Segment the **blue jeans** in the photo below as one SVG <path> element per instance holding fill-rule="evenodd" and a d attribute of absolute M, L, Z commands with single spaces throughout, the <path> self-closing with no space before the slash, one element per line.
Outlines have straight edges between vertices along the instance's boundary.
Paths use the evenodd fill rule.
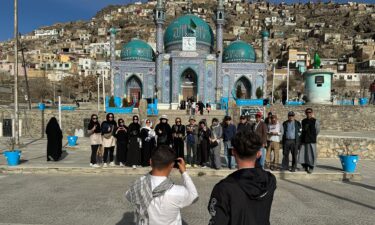
<path fill-rule="evenodd" d="M 261 156 L 260 161 L 259 161 L 262 168 L 264 169 L 265 162 L 266 156 L 266 148 L 262 147 L 260 151 L 261 151 Z"/>
<path fill-rule="evenodd" d="M 235 161 L 234 156 L 231 155 L 231 152 L 232 146 L 230 141 L 225 141 L 224 144 L 224 153 L 227 167 L 230 169 L 232 169 L 236 167 L 236 165 Z"/>

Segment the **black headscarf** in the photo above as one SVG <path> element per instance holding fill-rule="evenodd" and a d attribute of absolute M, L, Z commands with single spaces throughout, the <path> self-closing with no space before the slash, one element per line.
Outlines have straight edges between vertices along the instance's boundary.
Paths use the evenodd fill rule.
<path fill-rule="evenodd" d="M 114 114 L 112 113 L 108 113 L 106 116 L 106 121 L 102 122 L 102 126 L 101 124 L 102 130 L 102 134 L 107 133 L 114 133 L 114 132 L 117 128 L 117 124 L 115 120 L 114 119 Z M 109 121 L 109 116 L 112 115 L 113 119 L 112 122 L 110 119 Z M 110 126 L 112 128 L 109 131 L 107 130 Z"/>
<path fill-rule="evenodd" d="M 101 129 L 100 124 L 98 118 L 99 117 L 95 114 L 92 114 L 91 117 L 90 121 L 88 125 L 88 130 L 92 130 L 95 125 L 96 125 L 96 129 L 95 129 L 94 133 L 101 133 Z M 91 118 L 95 117 L 98 119 L 95 121 Z"/>

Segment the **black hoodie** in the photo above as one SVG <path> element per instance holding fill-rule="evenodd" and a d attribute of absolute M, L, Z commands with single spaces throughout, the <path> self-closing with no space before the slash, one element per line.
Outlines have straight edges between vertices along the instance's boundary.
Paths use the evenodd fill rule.
<path fill-rule="evenodd" d="M 212 192 L 208 207 L 209 212 L 211 216 L 210 225 L 270 225 L 269 221 L 274 192 L 276 188 L 276 179 L 274 175 L 260 168 L 252 168 L 250 169 L 241 169 L 231 174 L 217 184 L 215 186 Z"/>

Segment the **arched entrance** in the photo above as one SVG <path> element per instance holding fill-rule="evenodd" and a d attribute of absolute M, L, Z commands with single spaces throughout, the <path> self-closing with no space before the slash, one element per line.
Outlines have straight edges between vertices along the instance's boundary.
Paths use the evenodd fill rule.
<path fill-rule="evenodd" d="M 142 95 L 142 84 L 138 77 L 134 76 L 133 76 L 129 78 L 126 83 L 127 99 L 132 103 L 135 101 L 136 101 L 136 107 L 138 107 L 140 99 L 141 99 Z"/>
<path fill-rule="evenodd" d="M 235 84 L 235 89 L 236 97 L 240 99 L 251 99 L 251 85 L 250 81 L 246 78 L 245 77 L 241 77 L 240 80 L 239 78 Z"/>
<path fill-rule="evenodd" d="M 181 85 L 180 94 L 182 97 L 182 99 L 186 101 L 189 98 L 193 97 L 194 101 L 198 100 L 197 99 L 197 76 L 195 72 L 191 69 L 189 69 L 191 68 L 187 69 L 182 73 L 180 83 Z"/>

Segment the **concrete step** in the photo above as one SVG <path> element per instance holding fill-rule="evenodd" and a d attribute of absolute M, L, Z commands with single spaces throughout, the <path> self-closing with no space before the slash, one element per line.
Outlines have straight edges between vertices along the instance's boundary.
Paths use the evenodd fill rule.
<path fill-rule="evenodd" d="M 37 165 L 29 166 L 23 165 L 25 166 L 17 166 L 13 167 L 5 166 L 0 166 L 0 174 L 69 174 L 105 175 L 111 174 L 124 175 L 143 175 L 150 171 L 150 168 L 135 168 L 137 169 L 116 167 L 112 168 L 97 168 L 73 166 L 42 166 L 44 165 L 36 166 Z M 342 180 L 358 181 L 362 179 L 360 173 L 345 173 L 340 171 L 334 172 L 316 172 L 309 174 L 301 171 L 292 173 L 288 171 L 289 172 L 272 171 L 277 179 L 288 180 L 304 180 L 327 181 L 344 181 Z M 206 176 L 225 177 L 234 172 L 234 170 L 225 169 L 217 170 L 206 168 L 189 168 L 188 173 L 192 176 L 197 176 L 201 177 Z M 174 170 L 171 175 L 177 175 L 178 171 Z"/>

